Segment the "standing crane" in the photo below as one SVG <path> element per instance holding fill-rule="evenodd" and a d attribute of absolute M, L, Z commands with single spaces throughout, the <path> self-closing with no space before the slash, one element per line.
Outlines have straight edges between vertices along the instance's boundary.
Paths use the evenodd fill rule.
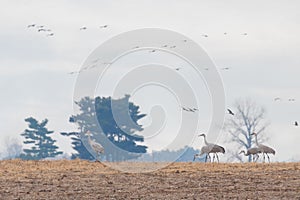
<path fill-rule="evenodd" d="M 250 134 L 255 136 L 255 141 L 257 146 L 261 151 L 261 152 L 263 155 L 263 162 L 265 162 L 265 154 L 267 155 L 269 163 L 270 161 L 270 159 L 268 154 L 272 154 L 275 155 L 275 150 L 272 148 L 262 144 L 259 144 L 257 138 L 257 133 L 253 132 L 254 133 Z"/>
<path fill-rule="evenodd" d="M 243 153 L 245 156 L 253 155 L 253 162 L 256 162 L 258 160 L 259 156 L 259 155 L 257 154 L 262 153 L 261 149 L 257 148 L 258 147 L 255 147 L 247 149 L 246 153 L 243 149 L 239 154 Z"/>
<path fill-rule="evenodd" d="M 88 132 L 86 133 L 88 137 L 88 142 L 93 150 L 96 152 L 96 158 L 95 156 L 96 161 L 99 161 L 100 163 L 100 155 L 103 154 L 104 154 L 104 147 L 102 145 L 91 139 L 91 133 L 90 131 L 86 131 Z"/>
<path fill-rule="evenodd" d="M 207 162 L 208 157 L 209 158 L 211 162 L 211 158 L 209 154 L 210 154 L 211 149 L 207 146 L 203 146 L 201 149 L 199 154 L 195 154 L 193 160 L 194 162 L 197 157 L 201 157 L 202 155 L 206 154 L 205 158 L 205 162 Z"/>
<path fill-rule="evenodd" d="M 207 154 L 213 153 L 214 154 L 213 157 L 213 163 L 216 156 L 218 162 L 219 162 L 219 158 L 217 153 L 223 153 L 223 154 L 225 153 L 225 149 L 221 146 L 216 144 L 208 143 L 206 139 L 206 135 L 205 134 L 201 134 L 198 136 L 203 136 L 204 138 L 205 145 L 207 146 L 208 150 L 209 153 Z"/>

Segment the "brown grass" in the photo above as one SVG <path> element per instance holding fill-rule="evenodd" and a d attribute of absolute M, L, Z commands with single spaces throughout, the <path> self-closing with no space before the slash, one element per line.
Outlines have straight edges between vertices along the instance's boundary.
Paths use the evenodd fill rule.
<path fill-rule="evenodd" d="M 58 161 L 31 161 L 11 160 L 11 161 L 0 161 L 0 199 L 227 199 L 231 198 L 246 199 L 300 199 L 300 163 L 279 163 L 265 164 L 261 163 L 237 164 L 226 164 L 222 163 L 218 164 L 190 163 L 174 163 L 160 170 L 149 173 L 123 173 L 104 166 L 100 163 L 77 160 L 69 161 L 64 160 Z M 160 163 L 118 163 L 118 166 L 127 167 L 131 170 L 135 168 L 140 169 L 156 168 Z"/>

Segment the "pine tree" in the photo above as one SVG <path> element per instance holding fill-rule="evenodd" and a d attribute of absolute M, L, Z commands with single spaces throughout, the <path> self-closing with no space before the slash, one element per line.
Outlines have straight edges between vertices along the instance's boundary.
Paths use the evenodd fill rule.
<path fill-rule="evenodd" d="M 88 160 L 93 160 L 94 158 L 92 154 L 87 150 L 82 141 L 79 137 L 79 133 L 75 132 L 72 132 L 68 133 L 62 132 L 61 135 L 71 137 L 72 143 L 72 145 L 73 149 L 77 152 L 71 154 L 71 159 L 76 159 L 76 158 Z"/>
<path fill-rule="evenodd" d="M 79 106 L 80 112 L 79 114 L 70 117 L 70 122 L 78 124 L 79 128 L 79 131 L 76 137 L 71 138 L 72 140 L 73 147 L 77 152 L 76 157 L 80 158 L 89 159 L 91 155 L 86 153 L 86 150 L 80 141 L 79 134 L 83 138 L 85 137 L 84 133 L 88 130 L 92 132 L 99 143 L 103 145 L 105 149 L 105 155 L 106 160 L 114 161 L 118 161 L 136 158 L 142 153 L 146 152 L 147 147 L 137 143 L 141 143 L 145 140 L 142 136 L 134 134 L 136 133 L 134 132 L 143 130 L 142 126 L 138 124 L 138 120 L 146 116 L 145 114 L 139 114 L 139 106 L 133 105 L 135 104 L 129 101 L 130 95 L 125 95 L 125 97 L 118 99 L 113 99 L 110 97 L 97 97 L 94 99 L 87 97 L 82 98 L 81 100 L 75 103 Z M 61 134 L 68 136 L 65 132 Z"/>
<path fill-rule="evenodd" d="M 36 119 L 35 119 L 31 117 L 25 119 L 25 122 L 29 123 L 28 124 L 29 128 L 24 131 L 24 132 L 20 135 L 25 137 L 25 140 L 22 142 L 26 145 L 31 145 L 31 147 L 26 149 L 23 149 L 23 153 L 19 156 L 23 159 L 30 160 L 37 160 L 49 157 L 54 157 L 63 153 L 63 152 L 57 150 L 58 148 L 55 144 L 56 140 L 52 139 L 50 135 L 54 133 L 54 131 L 50 131 L 46 128 L 47 122 L 48 124 L 48 119 L 46 119 L 39 123 Z"/>

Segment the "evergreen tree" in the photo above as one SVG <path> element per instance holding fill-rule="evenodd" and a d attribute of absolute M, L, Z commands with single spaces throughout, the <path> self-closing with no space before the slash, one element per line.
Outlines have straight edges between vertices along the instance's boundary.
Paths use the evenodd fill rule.
<path fill-rule="evenodd" d="M 82 141 L 79 137 L 79 133 L 75 132 L 66 133 L 62 132 L 61 135 L 71 137 L 72 142 L 72 146 L 73 148 L 76 152 L 71 154 L 71 159 L 76 159 L 76 158 L 88 160 L 93 160 L 93 155 L 87 150 Z"/>
<path fill-rule="evenodd" d="M 146 153 L 147 146 L 137 144 L 137 142 L 144 142 L 144 137 L 135 134 L 135 132 L 143 130 L 142 126 L 138 124 L 138 120 L 144 117 L 145 114 L 139 114 L 139 106 L 133 105 L 135 104 L 129 101 L 129 95 L 125 95 L 125 97 L 118 99 L 113 99 L 110 97 L 97 97 L 94 99 L 87 97 L 82 98 L 79 102 L 75 102 L 79 107 L 80 111 L 79 115 L 71 116 L 69 121 L 72 123 L 77 123 L 79 126 L 79 132 L 76 137 L 73 137 L 72 141 L 73 147 L 77 152 L 77 157 L 82 158 L 89 159 L 89 155 L 85 153 L 86 150 L 80 142 L 80 138 L 85 137 L 84 133 L 88 130 L 94 134 L 96 140 L 104 146 L 105 150 L 105 156 L 106 160 L 114 161 L 118 161 L 136 158 L 142 153 Z"/>
<path fill-rule="evenodd" d="M 49 136 L 54 133 L 53 131 L 49 131 L 46 127 L 48 120 L 46 119 L 41 122 L 39 122 L 35 119 L 31 117 L 25 119 L 25 120 L 28 124 L 29 128 L 24 131 L 24 132 L 20 135 L 25 137 L 25 140 L 22 142 L 26 145 L 31 145 L 31 148 L 23 149 L 24 154 L 23 152 L 20 156 L 20 158 L 28 160 L 37 160 L 49 157 L 54 157 L 63 153 L 63 152 L 57 150 L 58 148 L 55 144 L 56 140 L 54 140 Z"/>

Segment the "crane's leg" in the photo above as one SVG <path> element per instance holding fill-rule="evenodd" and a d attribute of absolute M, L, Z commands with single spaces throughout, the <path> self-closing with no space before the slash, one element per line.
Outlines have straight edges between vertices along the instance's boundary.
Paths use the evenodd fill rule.
<path fill-rule="evenodd" d="M 195 154 L 193 160 L 194 162 L 196 158 L 198 155 L 199 154 Z"/>
<path fill-rule="evenodd" d="M 217 153 L 216 156 L 218 162 L 219 164 L 219 158 Z"/>
<path fill-rule="evenodd" d="M 213 155 L 213 161 L 211 162 L 214 162 L 215 158 L 215 152 Z"/>
<path fill-rule="evenodd" d="M 100 162 L 99 157 L 99 153 L 97 151 L 96 156 L 95 160 L 96 158 L 96 162 Z"/>
<path fill-rule="evenodd" d="M 270 159 L 268 155 L 269 154 L 266 154 L 268 158 L 269 163 L 270 163 Z"/>
<path fill-rule="evenodd" d="M 265 153 L 263 151 L 263 162 L 265 162 Z"/>
<path fill-rule="evenodd" d="M 211 158 L 210 154 L 207 154 L 208 158 L 209 158 L 209 162 L 211 162 Z"/>

